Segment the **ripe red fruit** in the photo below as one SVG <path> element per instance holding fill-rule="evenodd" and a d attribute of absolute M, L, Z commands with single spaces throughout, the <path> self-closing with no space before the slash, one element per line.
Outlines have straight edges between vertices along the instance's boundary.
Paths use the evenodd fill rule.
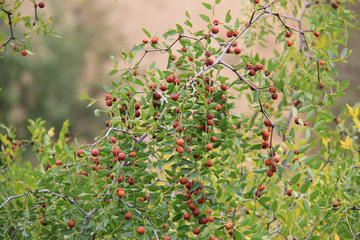
<path fill-rule="evenodd" d="M 214 64 L 214 60 L 210 58 L 209 58 L 206 63 L 207 66 L 213 65 Z"/>
<path fill-rule="evenodd" d="M 333 201 L 332 204 L 333 207 L 338 207 L 339 204 L 338 201 Z"/>
<path fill-rule="evenodd" d="M 62 163 L 60 160 L 57 160 L 55 164 L 55 165 L 59 166 L 63 164 Z"/>
<path fill-rule="evenodd" d="M 257 70 L 262 70 L 263 69 L 263 65 L 261 64 L 257 64 L 256 67 Z"/>
<path fill-rule="evenodd" d="M 213 23 L 214 25 L 218 25 L 219 24 L 219 20 L 215 19 L 214 18 Z"/>
<path fill-rule="evenodd" d="M 147 42 L 148 44 L 148 40 L 147 39 L 143 39 L 142 42 L 146 44 Z"/>
<path fill-rule="evenodd" d="M 325 61 L 323 60 L 322 59 L 319 63 L 321 64 L 319 65 L 325 65 Z"/>
<path fill-rule="evenodd" d="M 132 216 L 131 213 L 130 214 L 129 212 L 124 215 L 124 216 L 126 220 L 130 220 Z"/>
<path fill-rule="evenodd" d="M 118 156 L 119 161 L 120 160 L 124 160 L 126 157 L 127 156 L 123 153 L 119 153 Z"/>
<path fill-rule="evenodd" d="M 223 107 L 219 104 L 216 106 L 216 110 L 220 111 L 222 108 Z"/>
<path fill-rule="evenodd" d="M 26 56 L 27 55 L 27 51 L 25 50 L 23 50 L 22 53 L 23 56 Z"/>
<path fill-rule="evenodd" d="M 269 92 L 274 93 L 278 90 L 274 87 L 270 87 L 269 90 Z"/>
<path fill-rule="evenodd" d="M 123 182 L 123 177 L 121 175 L 119 178 L 118 176 L 118 181 L 119 183 Z"/>
<path fill-rule="evenodd" d="M 291 37 L 291 32 L 287 31 L 285 34 L 286 37 Z"/>
<path fill-rule="evenodd" d="M 269 142 L 268 141 L 264 141 L 262 144 L 262 148 L 265 149 L 267 149 L 269 146 Z"/>
<path fill-rule="evenodd" d="M 258 198 L 260 198 L 262 194 L 260 193 L 262 192 L 258 191 L 255 193 L 255 197 Z"/>
<path fill-rule="evenodd" d="M 309 122 L 308 121 L 304 121 L 304 126 L 308 126 Z"/>
<path fill-rule="evenodd" d="M 296 124 L 300 124 L 299 119 L 299 117 L 296 117 L 294 120 L 294 121 Z"/>
<path fill-rule="evenodd" d="M 176 148 L 176 151 L 180 153 L 183 153 L 184 152 L 184 148 L 181 146 L 180 146 Z"/>
<path fill-rule="evenodd" d="M 140 111 L 136 110 L 135 111 L 135 117 L 140 117 L 141 114 Z"/>
<path fill-rule="evenodd" d="M 79 174 L 81 175 L 88 176 L 88 173 L 84 171 Z"/>
<path fill-rule="evenodd" d="M 75 225 L 75 221 L 71 220 L 68 222 L 68 224 L 69 228 L 73 228 Z"/>
<path fill-rule="evenodd" d="M 271 122 L 267 119 L 264 121 L 264 125 L 270 127 L 271 126 Z"/>
<path fill-rule="evenodd" d="M 257 72 L 253 69 L 250 69 L 249 75 L 252 76 L 254 76 L 256 73 Z"/>
<path fill-rule="evenodd" d="M 219 32 L 219 28 L 215 26 L 213 27 L 212 28 L 212 32 L 213 34 L 217 34 Z"/>
<path fill-rule="evenodd" d="M 265 165 L 268 166 L 272 165 L 273 164 L 271 160 L 270 159 L 266 159 L 265 161 Z"/>
<path fill-rule="evenodd" d="M 241 49 L 239 48 L 235 48 L 234 51 L 235 54 L 240 54 L 241 53 Z"/>
<path fill-rule="evenodd" d="M 273 175 L 273 171 L 272 170 L 268 170 L 267 172 L 267 176 L 272 177 Z"/>
<path fill-rule="evenodd" d="M 205 55 L 208 57 L 211 57 L 211 52 L 210 51 L 206 51 Z"/>
<path fill-rule="evenodd" d="M 234 36 L 234 35 L 233 31 L 229 30 L 227 32 L 227 37 L 230 38 Z"/>
<path fill-rule="evenodd" d="M 221 87 L 222 90 L 225 91 L 228 89 L 228 88 L 226 84 L 222 84 Z"/>
<path fill-rule="evenodd" d="M 158 43 L 158 38 L 157 37 L 153 37 L 151 40 L 152 44 L 154 44 Z"/>
<path fill-rule="evenodd" d="M 168 88 L 164 85 L 161 85 L 160 88 L 161 91 L 166 91 L 167 89 Z"/>
<path fill-rule="evenodd" d="M 197 209 L 193 210 L 192 212 L 195 217 L 199 215 L 200 213 L 201 212 Z"/>
<path fill-rule="evenodd" d="M 280 159 L 277 157 L 275 157 L 273 158 L 276 163 L 279 163 Z"/>
<path fill-rule="evenodd" d="M 190 203 L 189 205 L 189 209 L 192 210 L 194 210 L 196 207 L 194 203 Z"/>
<path fill-rule="evenodd" d="M 210 140 L 212 141 L 210 142 L 216 142 L 217 140 L 218 139 L 214 136 L 211 136 Z"/>
<path fill-rule="evenodd" d="M 262 185 L 259 187 L 259 191 L 263 191 L 265 189 L 264 185 Z"/>
<path fill-rule="evenodd" d="M 186 213 L 185 215 L 184 213 L 184 218 L 185 220 L 189 220 L 191 217 L 192 216 L 188 213 Z"/>
<path fill-rule="evenodd" d="M 174 75 L 169 75 L 166 79 L 166 80 L 168 83 L 172 83 L 174 80 Z"/>
<path fill-rule="evenodd" d="M 205 164 L 207 168 L 208 167 L 210 167 L 214 164 L 213 163 L 211 160 L 207 160 Z"/>
<path fill-rule="evenodd" d="M 193 230 L 194 235 L 195 233 L 197 236 L 200 232 L 200 229 L 196 228 Z"/>
<path fill-rule="evenodd" d="M 144 234 L 145 230 L 144 227 L 140 227 L 137 229 L 137 233 L 141 235 Z"/>
<path fill-rule="evenodd" d="M 184 140 L 182 139 L 177 139 L 176 142 L 176 144 L 180 145 L 178 146 L 183 146 L 184 144 Z"/>
<path fill-rule="evenodd" d="M 290 188 L 288 191 L 287 189 L 287 194 L 288 196 L 292 196 L 292 190 Z"/>
<path fill-rule="evenodd" d="M 44 8 L 45 6 L 44 2 L 39 2 L 38 4 L 39 8 Z"/>
<path fill-rule="evenodd" d="M 188 182 L 186 178 L 181 178 L 180 181 L 181 184 L 184 185 Z"/>
<path fill-rule="evenodd" d="M 259 0 L 254 0 L 254 3 L 257 4 L 261 1 Z"/>
<path fill-rule="evenodd" d="M 99 154 L 99 149 L 97 148 L 95 148 L 91 150 L 91 154 L 93 157 L 97 157 Z"/>
<path fill-rule="evenodd" d="M 320 37 L 320 33 L 317 31 L 315 31 L 314 34 L 316 37 Z"/>
<path fill-rule="evenodd" d="M 228 222 L 225 226 L 225 227 L 228 231 L 231 227 L 231 224 L 229 223 Z"/>
<path fill-rule="evenodd" d="M 293 102 L 294 106 L 298 106 L 300 103 L 300 101 L 298 100 L 296 100 Z"/>
<path fill-rule="evenodd" d="M 287 40 L 287 44 L 289 48 L 290 47 L 292 46 L 292 41 L 291 40 Z"/>
<path fill-rule="evenodd" d="M 270 136 L 270 133 L 268 131 L 264 130 L 262 133 L 263 138 L 266 138 Z"/>
<path fill-rule="evenodd" d="M 173 93 L 171 96 L 171 99 L 174 101 L 178 100 L 179 96 L 177 93 Z"/>
<path fill-rule="evenodd" d="M 270 105 L 269 107 L 269 103 L 264 103 L 264 107 L 266 107 L 266 109 L 269 109 Z"/>
<path fill-rule="evenodd" d="M 206 147 L 207 151 L 208 149 L 209 151 L 213 149 L 213 145 L 211 144 L 207 144 Z"/>
<path fill-rule="evenodd" d="M 14 46 L 13 50 L 14 48 L 14 52 L 15 51 L 19 49 L 19 47 L 18 46 Z"/>
<path fill-rule="evenodd" d="M 213 120 L 209 119 L 207 123 L 209 126 L 213 125 L 214 124 Z"/>
<path fill-rule="evenodd" d="M 77 156 L 80 157 L 82 157 L 80 156 L 84 154 L 83 150 L 78 150 L 77 152 Z"/>
<path fill-rule="evenodd" d="M 106 101 L 106 105 L 110 107 L 111 106 L 112 106 L 113 101 L 111 100 L 113 99 L 107 99 Z"/>
<path fill-rule="evenodd" d="M 273 93 L 272 95 L 272 99 L 275 100 L 278 98 L 278 94 L 277 93 Z"/>
<path fill-rule="evenodd" d="M 208 219 L 209 222 L 213 222 L 214 221 L 214 217 L 213 216 L 209 216 Z"/>
<path fill-rule="evenodd" d="M 123 197 L 125 195 L 124 191 L 121 190 L 117 192 L 119 197 Z"/>

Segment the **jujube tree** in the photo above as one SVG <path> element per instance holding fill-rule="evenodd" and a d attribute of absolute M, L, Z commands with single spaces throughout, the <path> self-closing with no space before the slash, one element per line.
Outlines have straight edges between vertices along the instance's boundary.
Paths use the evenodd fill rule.
<path fill-rule="evenodd" d="M 338 2 L 319 2 L 256 1 L 241 9 L 241 17 L 229 10 L 225 16 L 217 16 L 216 7 L 222 1 L 216 0 L 214 4 L 202 3 L 210 14 L 199 14 L 206 23 L 203 30 L 194 32 L 190 17 L 186 11 L 186 29 L 179 24 L 162 35 L 151 34 L 143 28 L 146 37 L 129 51 L 123 46 L 119 58 L 110 55 L 115 67 L 108 75 L 118 74 L 118 80 L 104 86 L 104 110 L 94 109 L 95 116 L 106 114 L 105 130 L 90 144 L 79 146 L 76 140 L 70 144 L 69 122 L 65 122 L 56 140 L 52 131 L 46 131 L 43 120 L 29 121 L 32 138 L 28 140 L 17 140 L 13 127 L 0 126 L 8 131 L 2 136 L 1 175 L 0 235 L 5 238 L 74 238 L 85 239 L 108 238 L 175 239 L 322 239 L 356 239 L 360 234 L 358 221 L 360 206 L 358 193 L 360 184 L 357 131 L 360 126 L 359 107 L 353 108 L 347 105 L 340 116 L 334 117 L 331 111 L 338 96 L 342 96 L 349 83 L 337 80 L 336 62 L 344 62 L 351 52 L 345 48 L 338 55 L 338 47 L 347 40 L 347 33 L 357 22 L 354 13 Z M 263 58 L 249 50 L 254 44 L 273 48 L 275 44 L 283 44 L 283 52 L 274 51 L 275 57 Z M 20 156 L 28 147 L 37 152 L 39 166 L 34 168 Z M 143 66 L 143 59 L 150 56 L 156 58 L 164 57 L 168 59 L 166 68 L 160 68 L 155 60 L 148 66 Z M 99 100 L 84 94 L 81 99 L 90 99 L 89 107 Z M 241 111 L 235 106 L 238 101 L 250 111 Z M 275 42 L 268 43 L 265 36 L 275 35 Z"/>

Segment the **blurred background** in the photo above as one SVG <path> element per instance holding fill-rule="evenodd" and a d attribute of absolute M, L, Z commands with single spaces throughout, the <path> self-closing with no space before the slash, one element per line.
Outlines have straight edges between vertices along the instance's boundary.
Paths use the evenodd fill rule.
<path fill-rule="evenodd" d="M 134 44 L 139 44 L 143 38 L 147 38 L 141 28 L 147 29 L 154 36 L 157 30 L 160 35 L 175 27 L 175 23 L 183 23 L 186 19 L 184 11 L 188 10 L 193 24 L 193 32 L 206 28 L 206 24 L 197 14 L 210 12 L 201 5 L 201 1 L 185 0 L 180 1 L 158 0 L 150 1 L 146 0 L 122 1 L 106 0 L 108 1 L 89 1 L 85 3 L 76 1 L 73 5 L 68 1 L 45 1 L 45 9 L 53 18 L 55 32 L 63 38 L 57 38 L 50 36 L 33 35 L 30 39 L 34 55 L 24 57 L 20 54 L 13 54 L 11 47 L 1 53 L 0 66 L 0 122 L 8 126 L 12 125 L 17 128 L 17 135 L 19 139 L 28 138 L 30 134 L 26 127 L 28 124 L 27 119 L 41 118 L 47 121 L 46 125 L 47 129 L 54 126 L 56 132 L 60 131 L 63 122 L 69 118 L 71 135 L 76 138 L 79 144 L 89 142 L 105 128 L 104 122 L 107 118 L 104 113 L 99 117 L 94 117 L 94 108 L 107 109 L 103 100 L 88 108 L 89 100 L 79 101 L 82 92 L 92 97 L 102 99 L 107 94 L 101 85 L 111 85 L 111 81 L 117 81 L 117 75 L 107 76 L 113 65 L 108 55 L 114 55 L 117 60 L 124 42 L 128 52 Z M 347 60 L 348 64 L 338 63 L 340 81 L 350 81 L 350 87 L 346 89 L 346 93 L 337 104 L 333 114 L 337 115 L 345 104 L 353 105 L 358 101 L 359 89 L 358 73 L 360 60 L 360 31 L 350 31 L 350 39 L 347 46 L 354 52 Z M 223 21 L 230 5 L 233 17 L 237 15 L 244 19 L 249 19 L 244 15 L 239 15 L 240 1 L 232 0 L 227 0 L 217 6 L 215 17 Z M 273 49 L 256 46 L 262 57 L 273 55 Z M 33 6 L 29 1 L 24 3 L 23 8 L 24 13 L 33 17 Z M 158 67 L 166 67 L 167 56 L 155 56 L 159 59 Z M 15 35 L 21 35 L 24 30 L 21 26 L 15 26 Z M 1 21 L 0 30 L 8 33 L 8 27 Z M 149 57 L 143 64 L 149 64 L 155 58 Z M 360 8 L 349 4 L 360 15 Z M 277 48 L 282 49 L 282 44 L 278 44 Z M 339 52 L 345 47 L 340 47 Z"/>

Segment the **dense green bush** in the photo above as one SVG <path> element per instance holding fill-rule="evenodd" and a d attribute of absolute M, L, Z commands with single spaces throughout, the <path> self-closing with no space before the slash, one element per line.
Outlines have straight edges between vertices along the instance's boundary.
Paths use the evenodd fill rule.
<path fill-rule="evenodd" d="M 190 17 L 187 11 L 185 25 L 176 24 L 176 29 L 170 30 L 161 36 L 154 36 L 144 29 L 145 39 L 129 51 L 123 50 L 119 58 L 111 57 L 115 67 L 108 75 L 118 74 L 119 80 L 103 86 L 107 94 L 103 100 L 94 99 L 83 93 L 82 99 L 90 99 L 89 107 L 98 101 L 105 101 L 109 111 L 94 109 L 95 116 L 107 115 L 106 128 L 91 145 L 69 144 L 69 122 L 65 122 L 61 131 L 55 136 L 53 129 L 46 130 L 42 119 L 30 120 L 28 128 L 33 137 L 27 140 L 17 139 L 14 129 L 3 124 L 1 161 L 0 234 L 1 238 L 54 238 L 93 239 L 97 238 L 196 239 L 355 239 L 360 236 L 359 213 L 360 208 L 359 193 L 360 182 L 357 132 L 360 127 L 358 117 L 360 107 L 346 107 L 341 115 L 334 117 L 331 110 L 337 98 L 342 95 L 350 83 L 337 81 L 336 62 L 343 61 L 352 53 L 345 48 L 338 55 L 338 48 L 346 43 L 348 33 L 357 23 L 355 14 L 339 2 L 309 3 L 280 1 L 251 3 L 251 7 L 243 7 L 241 19 L 229 10 L 225 17 L 216 15 L 216 6 L 225 2 L 216 0 L 214 4 L 202 3 L 209 13 L 200 15 L 207 25 L 202 31 L 193 32 Z M 263 59 L 249 50 L 257 44 L 272 48 L 276 44 L 284 44 L 282 52 L 274 51 L 274 57 Z M 37 152 L 39 166 L 33 168 L 21 155 L 27 148 Z M 144 68 L 141 61 L 150 55 L 155 59 L 164 57 L 168 59 L 167 69 L 159 69 L 156 60 Z M 250 109 L 241 111 L 235 107 L 237 102 Z M 275 35 L 276 41 L 267 43 L 270 35 Z M 0 5 L 3 10 L 10 6 Z"/>

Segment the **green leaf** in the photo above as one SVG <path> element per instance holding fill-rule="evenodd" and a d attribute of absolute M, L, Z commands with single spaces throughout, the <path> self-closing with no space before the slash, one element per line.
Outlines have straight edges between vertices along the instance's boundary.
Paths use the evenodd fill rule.
<path fill-rule="evenodd" d="M 299 180 L 301 176 L 301 173 L 296 174 L 291 180 L 291 183 L 294 184 L 296 184 Z"/>
<path fill-rule="evenodd" d="M 318 130 L 322 125 L 324 122 L 324 120 L 320 120 L 322 121 L 317 122 L 314 127 L 314 130 Z"/>
<path fill-rule="evenodd" d="M 211 10 L 212 8 L 212 6 L 210 4 L 202 2 L 202 5 L 206 7 L 207 9 Z"/>
<path fill-rule="evenodd" d="M 215 0 L 215 4 L 219 4 L 221 1 L 222 0 Z"/>
<path fill-rule="evenodd" d="M 32 176 L 39 177 L 40 177 L 44 175 L 45 174 L 39 171 L 32 171 L 30 172 L 26 173 L 30 175 Z"/>
<path fill-rule="evenodd" d="M 343 50 L 340 55 L 341 58 L 344 58 L 347 54 L 348 53 L 348 49 L 347 48 L 343 49 Z"/>
<path fill-rule="evenodd" d="M 307 189 L 308 190 L 310 183 L 310 181 L 308 181 L 304 183 L 300 189 L 301 194 L 302 193 L 306 193 Z"/>
<path fill-rule="evenodd" d="M 268 168 L 263 168 L 261 169 L 253 170 L 253 173 L 261 173 L 259 174 L 267 172 Z"/>
<path fill-rule="evenodd" d="M 109 72 L 108 76 L 110 76 L 115 74 L 119 71 L 117 69 L 113 69 L 113 70 Z"/>
<path fill-rule="evenodd" d="M 95 116 L 100 117 L 100 110 L 99 109 L 95 109 L 94 112 Z"/>
<path fill-rule="evenodd" d="M 228 23 L 230 22 L 232 17 L 231 18 L 230 11 L 232 10 L 228 10 L 227 14 L 226 15 L 225 22 Z"/>
<path fill-rule="evenodd" d="M 304 199 L 302 203 L 303 206 L 307 214 L 310 215 L 310 207 L 306 199 Z"/>
<path fill-rule="evenodd" d="M 277 205 L 278 206 L 277 200 L 274 200 L 271 206 L 271 209 L 274 213 L 277 209 Z"/>
<path fill-rule="evenodd" d="M 299 165 L 299 161 L 295 161 L 295 163 L 294 163 L 292 168 L 292 172 L 294 172 L 298 169 Z"/>
<path fill-rule="evenodd" d="M 298 151 L 300 155 L 300 153 L 304 153 L 307 149 L 308 151 L 308 149 L 310 146 L 310 144 L 306 144 L 308 145 L 301 146 Z"/>
<path fill-rule="evenodd" d="M 178 24 L 176 24 L 177 28 L 177 31 L 181 33 L 184 33 L 184 31 L 182 27 L 183 26 L 181 26 Z"/>
<path fill-rule="evenodd" d="M 109 86 L 105 85 L 103 85 L 104 90 L 108 92 L 111 92 L 111 88 Z"/>
<path fill-rule="evenodd" d="M 178 232 L 188 232 L 189 230 L 189 225 L 183 225 L 177 228 Z"/>
<path fill-rule="evenodd" d="M 143 32 L 147 35 L 148 38 L 151 38 L 151 35 L 146 29 L 142 28 Z"/>
<path fill-rule="evenodd" d="M 203 14 L 199 14 L 200 17 L 207 22 L 210 22 L 210 18 L 208 16 Z"/>
<path fill-rule="evenodd" d="M 144 49 L 143 45 L 137 45 L 139 46 L 135 46 L 130 52 L 136 52 Z"/>
<path fill-rule="evenodd" d="M 304 138 L 305 140 L 309 139 L 311 135 L 311 130 L 308 128 L 305 129 Z"/>

